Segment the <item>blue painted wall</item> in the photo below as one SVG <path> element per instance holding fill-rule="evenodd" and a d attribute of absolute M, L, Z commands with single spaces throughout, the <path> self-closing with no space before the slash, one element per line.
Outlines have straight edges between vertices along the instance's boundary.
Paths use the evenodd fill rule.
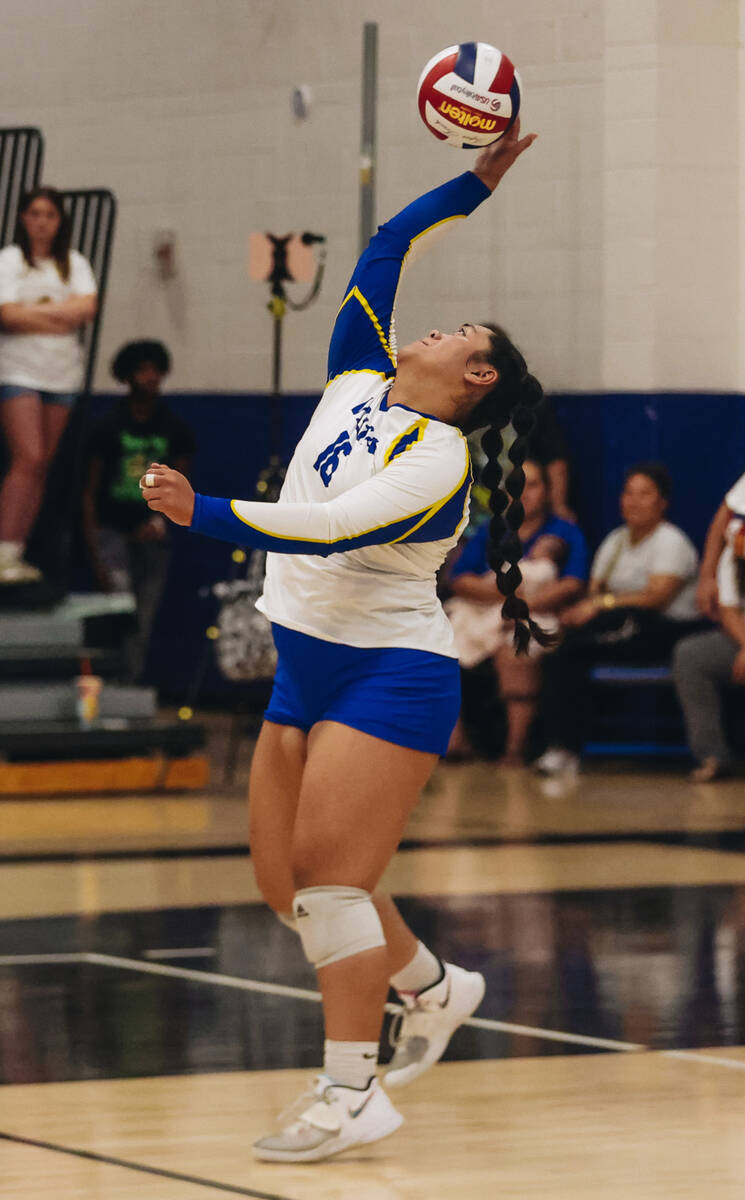
<path fill-rule="evenodd" d="M 745 397 L 734 394 L 665 394 L 647 395 L 618 393 L 601 395 L 561 395 L 554 398 L 569 447 L 573 473 L 573 494 L 580 522 L 593 548 L 618 521 L 618 498 L 625 470 L 640 459 L 664 460 L 673 475 L 674 489 L 671 517 L 701 546 L 709 522 L 725 491 L 745 470 Z M 229 699 L 239 693 L 234 685 L 227 685 L 216 670 L 204 632 L 215 616 L 215 605 L 208 586 L 231 573 L 230 546 L 175 529 L 171 570 L 165 599 L 158 618 L 148 673 L 168 696 L 185 697 L 203 659 L 202 699 Z M 271 429 L 270 398 L 262 394 L 171 394 L 167 401 L 194 429 L 199 446 L 192 476 L 196 489 L 209 494 L 252 498 L 258 473 L 268 461 Z M 318 398 L 314 393 L 284 397 L 284 450 L 287 458 L 306 425 Z M 86 425 L 112 405 L 112 396 L 95 396 L 83 418 Z"/>

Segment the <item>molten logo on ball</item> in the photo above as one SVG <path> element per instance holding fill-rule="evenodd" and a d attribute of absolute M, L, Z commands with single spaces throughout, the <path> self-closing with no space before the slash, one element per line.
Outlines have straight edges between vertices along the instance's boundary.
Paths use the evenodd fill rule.
<path fill-rule="evenodd" d="M 421 118 L 435 137 L 452 145 L 467 148 L 478 148 L 496 141 L 510 129 L 518 116 L 520 105 L 520 82 L 518 74 L 509 58 L 496 48 L 485 43 L 470 42 L 449 47 L 433 57 L 424 68 L 418 84 L 418 105 Z"/>
<path fill-rule="evenodd" d="M 465 128 L 475 129 L 486 132 L 490 132 L 497 128 L 497 120 L 487 117 L 483 117 L 459 106 L 443 100 L 438 108 L 438 112 L 447 117 L 452 121 Z"/>

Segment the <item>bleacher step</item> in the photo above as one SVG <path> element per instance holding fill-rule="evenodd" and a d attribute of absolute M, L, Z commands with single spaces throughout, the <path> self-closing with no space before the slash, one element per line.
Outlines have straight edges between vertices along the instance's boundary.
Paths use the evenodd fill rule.
<path fill-rule="evenodd" d="M 8 647 L 0 644 L 0 680 L 10 680 L 27 681 L 31 679 L 58 680 L 62 678 L 69 679 L 80 674 L 84 660 L 89 665 L 93 674 L 108 678 L 114 675 L 121 669 L 121 655 L 117 652 L 95 648 L 59 645 L 17 646 Z"/>
<path fill-rule="evenodd" d="M 22 613 L 18 612 L 0 613 L 0 646 L 5 647 L 60 646 L 77 647 L 82 645 L 84 639 L 82 618 L 72 618 L 60 617 L 55 609 L 47 612 Z"/>
<path fill-rule="evenodd" d="M 202 753 L 172 759 L 162 755 L 116 759 L 59 761 L 39 763 L 0 763 L 0 796 L 19 796 L 42 795 L 54 796 L 176 791 L 196 790 L 206 787 L 209 781 L 209 761 Z"/>
<path fill-rule="evenodd" d="M 73 721 L 48 721 L 31 724 L 22 722 L 0 722 L 0 756 L 7 761 L 45 762 L 49 760 L 98 760 L 150 755 L 165 755 L 171 758 L 192 754 L 206 745 L 206 729 L 197 722 L 165 719 L 143 720 L 102 719 L 88 729 Z"/>
<path fill-rule="evenodd" d="M 0 684 L 0 723 L 37 723 L 47 721 L 75 721 L 77 714 L 78 691 L 74 681 L 69 680 L 61 682 L 15 683 Z M 99 714 L 101 719 L 114 718 L 152 718 L 156 711 L 156 691 L 152 688 L 105 683 L 101 691 Z"/>

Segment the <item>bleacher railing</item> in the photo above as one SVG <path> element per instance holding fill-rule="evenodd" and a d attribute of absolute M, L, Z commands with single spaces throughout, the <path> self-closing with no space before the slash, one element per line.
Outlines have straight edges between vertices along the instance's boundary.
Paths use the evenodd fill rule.
<path fill-rule="evenodd" d="M 0 128 L 0 246 L 7 245 L 13 238 L 20 199 L 23 194 L 37 186 L 40 182 L 44 155 L 44 140 L 40 129 L 32 127 Z"/>
<path fill-rule="evenodd" d="M 72 225 L 71 246 L 85 256 L 91 264 L 98 286 L 98 311 L 95 320 L 85 327 L 82 334 L 86 367 L 83 387 L 85 392 L 89 391 L 94 373 L 101 321 L 107 287 L 117 208 L 114 194 L 106 189 L 64 189 L 62 194 Z"/>

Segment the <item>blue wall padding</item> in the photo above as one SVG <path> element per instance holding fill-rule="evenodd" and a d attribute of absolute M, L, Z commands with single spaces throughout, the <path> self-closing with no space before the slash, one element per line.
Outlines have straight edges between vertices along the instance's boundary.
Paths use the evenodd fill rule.
<path fill-rule="evenodd" d="M 558 416 L 570 449 L 573 500 L 582 526 L 593 550 L 607 531 L 619 523 L 618 498 L 626 468 L 645 458 L 665 461 L 675 484 L 670 516 L 701 546 L 708 524 L 728 487 L 745 471 L 745 397 L 736 394 L 610 393 L 601 395 L 563 394 L 555 397 Z M 271 437 L 271 399 L 266 394 L 168 394 L 168 402 L 192 427 L 199 443 L 192 476 L 196 489 L 207 494 L 253 499 L 257 475 L 267 462 Z M 171 696 L 179 697 L 185 694 L 205 647 L 204 631 L 215 616 L 215 603 L 208 591 L 210 584 L 231 574 L 230 546 L 176 529 L 168 587 L 156 626 L 149 666 L 149 677 Z M 283 398 L 283 450 L 287 458 L 307 424 L 318 398 L 317 394 L 293 394 Z M 231 697 L 236 687 L 221 680 L 209 653 L 202 691 L 203 698 Z M 113 397 L 98 395 L 91 401 L 85 422 L 109 409 Z"/>

